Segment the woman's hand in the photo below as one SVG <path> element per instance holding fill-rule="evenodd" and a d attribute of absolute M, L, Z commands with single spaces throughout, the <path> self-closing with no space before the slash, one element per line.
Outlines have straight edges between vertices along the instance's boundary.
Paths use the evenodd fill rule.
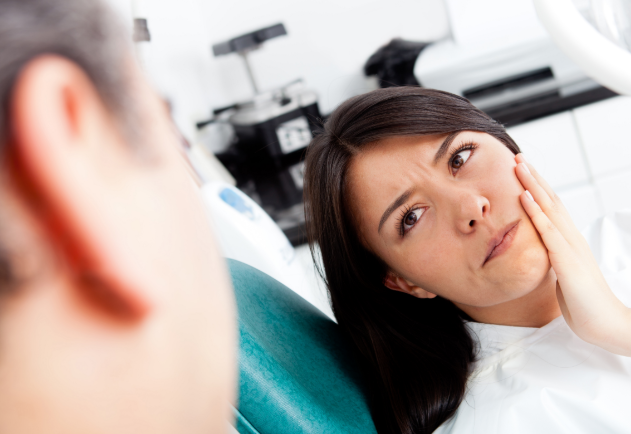
<path fill-rule="evenodd" d="M 571 329 L 582 339 L 617 354 L 631 356 L 631 310 L 622 304 L 612 292 L 604 278 L 587 242 L 577 229 L 560 200 L 546 182 L 525 159 L 521 153 L 516 158 L 516 174 L 526 191 L 520 195 L 521 203 L 540 235 L 548 251 L 550 262 L 557 276 L 557 284 L 556 293 L 562 313 Z"/>

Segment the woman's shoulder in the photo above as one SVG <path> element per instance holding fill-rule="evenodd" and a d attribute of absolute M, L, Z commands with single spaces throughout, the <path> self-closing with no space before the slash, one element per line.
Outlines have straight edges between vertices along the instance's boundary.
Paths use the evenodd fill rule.
<path fill-rule="evenodd" d="M 541 328 L 489 324 L 474 322 L 467 322 L 466 326 L 473 339 L 476 346 L 476 361 L 473 367 L 473 374 L 491 365 L 496 365 L 506 359 L 511 357 L 514 353 L 526 351 L 531 346 L 544 337 L 555 330 L 558 326 L 565 323 L 564 318 L 560 316 Z"/>
<path fill-rule="evenodd" d="M 569 430 L 574 433 L 587 434 L 593 432 L 594 426 L 603 426 L 602 432 L 625 432 L 621 427 L 631 426 L 631 413 L 625 410 L 628 403 L 626 395 L 631 386 L 631 358 L 616 355 L 583 341 L 575 335 L 561 316 L 541 328 L 510 327 L 475 323 L 467 323 L 468 327 L 477 334 L 482 343 L 500 346 L 504 348 L 479 361 L 467 384 L 467 393 L 454 417 L 442 425 L 435 433 L 446 434 L 500 434 L 520 432 L 536 432 L 542 434 L 550 434 Z"/>

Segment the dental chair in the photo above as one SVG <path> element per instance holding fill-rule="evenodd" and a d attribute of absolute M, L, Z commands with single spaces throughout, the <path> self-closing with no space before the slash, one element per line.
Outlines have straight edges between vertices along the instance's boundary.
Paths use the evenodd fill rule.
<path fill-rule="evenodd" d="M 294 292 L 267 275 L 241 262 L 229 259 L 228 264 L 232 278 L 238 310 L 240 342 L 239 358 L 240 384 L 238 408 L 236 412 L 236 428 L 240 434 L 355 434 L 377 434 L 372 421 L 357 364 L 347 342 L 343 340 L 337 325 L 317 309 Z"/>

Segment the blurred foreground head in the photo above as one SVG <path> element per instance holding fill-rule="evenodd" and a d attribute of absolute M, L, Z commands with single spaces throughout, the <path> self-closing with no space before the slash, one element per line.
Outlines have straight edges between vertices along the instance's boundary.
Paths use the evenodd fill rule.
<path fill-rule="evenodd" d="M 177 151 L 177 139 L 164 106 L 144 81 L 133 60 L 127 33 L 119 28 L 99 2 L 86 0 L 0 0 L 0 433 L 213 433 L 225 431 L 235 379 L 234 310 L 226 272 L 214 244 L 197 192 Z"/>

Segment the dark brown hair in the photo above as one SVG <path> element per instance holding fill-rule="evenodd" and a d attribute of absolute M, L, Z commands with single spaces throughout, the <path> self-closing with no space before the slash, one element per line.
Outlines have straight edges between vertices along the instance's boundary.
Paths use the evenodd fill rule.
<path fill-rule="evenodd" d="M 340 326 L 361 353 L 371 396 L 371 407 L 374 421 L 379 433 L 430 433 L 453 415 L 463 399 L 470 367 L 475 358 L 473 341 L 464 325 L 465 314 L 444 298 L 419 299 L 386 288 L 383 284 L 388 266 L 363 246 L 354 227 L 347 201 L 346 173 L 353 158 L 367 145 L 388 137 L 446 134 L 467 130 L 488 133 L 502 142 L 515 154 L 520 150 L 502 126 L 463 98 L 446 92 L 416 87 L 396 87 L 377 90 L 349 99 L 334 111 L 324 125 L 324 130 L 314 138 L 307 150 L 305 168 L 305 209 L 308 240 L 315 260 L 319 247 L 322 262 L 317 269 L 327 284 L 333 311 Z"/>

